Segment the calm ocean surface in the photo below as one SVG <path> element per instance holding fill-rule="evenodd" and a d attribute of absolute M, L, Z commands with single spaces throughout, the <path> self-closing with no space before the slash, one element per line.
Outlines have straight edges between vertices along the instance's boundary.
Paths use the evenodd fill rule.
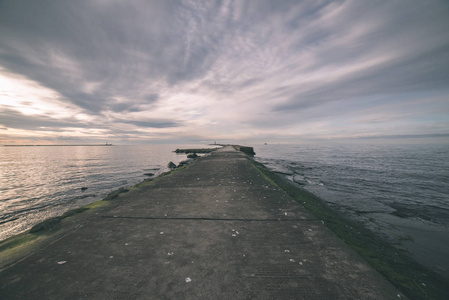
<path fill-rule="evenodd" d="M 308 144 L 304 145 L 260 145 L 255 147 L 256 159 L 272 170 L 284 174 L 287 178 L 320 197 L 332 207 L 347 216 L 360 222 L 399 247 L 409 250 L 417 260 L 443 273 L 449 274 L 449 145 L 385 145 L 373 144 L 339 145 Z"/>
<path fill-rule="evenodd" d="M 177 164 L 181 161 L 186 159 L 186 155 L 171 152 L 177 148 L 202 147 L 211 147 L 206 145 L 143 145 L 141 146 L 49 146 L 27 147 L 0 147 L 0 240 L 4 239 L 29 229 L 35 224 L 50 217 L 58 216 L 68 210 L 102 199 L 111 191 L 123 187 L 129 187 L 149 177 L 144 173 L 153 173 L 157 175 L 168 170 L 167 165 L 170 160 Z M 82 190 L 83 186 L 88 189 Z"/>
<path fill-rule="evenodd" d="M 396 245 L 412 252 L 417 260 L 443 273 L 449 274 L 449 145 L 320 145 L 305 144 L 301 145 L 255 145 L 256 159 L 275 171 L 284 174 L 291 180 L 317 195 L 338 211 L 358 221 Z M 178 163 L 187 157 L 173 153 L 176 148 L 210 147 L 206 145 L 144 145 L 138 146 L 0 147 L 0 240 L 24 231 L 43 220 L 61 214 L 66 211 L 101 199 L 114 189 L 131 186 L 147 178 L 146 173 L 159 174 L 167 170 L 168 161 Z M 83 192 L 82 187 L 88 187 Z"/>

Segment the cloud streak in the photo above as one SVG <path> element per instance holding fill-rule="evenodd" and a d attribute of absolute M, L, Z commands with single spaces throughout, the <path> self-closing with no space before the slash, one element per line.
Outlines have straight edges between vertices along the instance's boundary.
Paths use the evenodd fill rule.
<path fill-rule="evenodd" d="M 62 139 L 61 132 L 69 138 L 103 139 L 129 142 L 211 140 L 224 139 L 231 140 L 300 139 L 305 137 L 324 138 L 362 136 L 443 135 L 449 132 L 448 110 L 449 84 L 449 7 L 443 0 L 418 3 L 381 1 L 375 2 L 340 1 L 210 1 L 136 1 L 96 1 L 39 1 L 1 1 L 0 6 L 0 126 L 6 128 L 0 134 L 3 140 L 37 138 L 44 127 L 43 140 Z M 19 136 L 14 130 L 22 130 Z"/>

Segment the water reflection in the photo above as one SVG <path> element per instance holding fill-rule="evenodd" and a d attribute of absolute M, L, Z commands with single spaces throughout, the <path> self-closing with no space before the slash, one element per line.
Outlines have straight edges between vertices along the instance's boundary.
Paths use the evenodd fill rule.
<path fill-rule="evenodd" d="M 143 145 L 139 146 L 87 146 L 11 147 L 0 147 L 0 239 L 22 232 L 43 219 L 61 214 L 65 211 L 101 199 L 111 190 L 124 186 L 130 186 L 146 178 L 144 169 L 152 169 L 152 173 L 158 174 L 167 170 L 166 166 L 169 161 L 177 163 L 185 159 L 185 155 L 172 153 L 176 148 L 191 147 L 207 147 L 204 145 Z"/>

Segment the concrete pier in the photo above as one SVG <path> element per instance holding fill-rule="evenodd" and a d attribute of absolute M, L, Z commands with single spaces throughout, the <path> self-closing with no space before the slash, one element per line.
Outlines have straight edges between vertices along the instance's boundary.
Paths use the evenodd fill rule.
<path fill-rule="evenodd" d="M 225 147 L 196 161 L 190 166 L 119 196 L 110 207 L 100 209 L 86 216 L 82 214 L 72 217 L 69 228 L 61 235 L 26 258 L 0 273 L 0 299 L 404 299 L 405 297 L 316 219 L 282 190 L 273 185 L 248 160 L 248 156 L 232 147 Z"/>

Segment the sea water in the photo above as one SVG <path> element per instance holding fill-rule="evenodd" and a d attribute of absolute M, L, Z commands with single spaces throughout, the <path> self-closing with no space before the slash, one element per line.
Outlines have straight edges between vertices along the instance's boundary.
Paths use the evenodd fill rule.
<path fill-rule="evenodd" d="M 118 146 L 44 146 L 0 147 L 0 240 L 25 231 L 34 225 L 48 218 L 60 215 L 66 211 L 101 199 L 113 190 L 123 187 L 129 187 L 148 178 L 156 176 L 163 172 L 168 170 L 167 165 L 171 160 L 176 164 L 186 159 L 186 155 L 172 153 L 176 148 L 192 148 L 211 147 L 204 145 L 156 145 Z"/>
<path fill-rule="evenodd" d="M 441 272 L 449 275 L 449 144 L 424 145 L 366 144 L 324 144 L 285 145 L 255 145 L 256 158 L 270 169 L 283 175 L 296 184 L 318 196 L 337 211 L 359 222 L 398 247 L 404 248 L 412 253 L 416 260 Z"/>
<path fill-rule="evenodd" d="M 443 273 L 449 274 L 449 145 L 407 145 L 359 144 L 355 145 L 335 144 L 303 144 L 299 145 L 255 145 L 256 159 L 274 171 L 282 174 L 293 182 L 317 195 L 337 211 L 361 223 L 397 246 L 409 250 L 417 260 Z M 190 148 L 211 147 L 206 145 L 142 145 L 138 146 L 62 146 L 40 147 L 0 147 L 0 240 L 19 233 L 48 218 L 60 215 L 66 211 L 102 199 L 112 190 L 122 187 L 129 187 L 149 177 L 145 174 L 152 173 L 156 176 L 166 170 L 169 160 L 177 164 L 187 156 L 173 153 L 176 148 Z"/>

